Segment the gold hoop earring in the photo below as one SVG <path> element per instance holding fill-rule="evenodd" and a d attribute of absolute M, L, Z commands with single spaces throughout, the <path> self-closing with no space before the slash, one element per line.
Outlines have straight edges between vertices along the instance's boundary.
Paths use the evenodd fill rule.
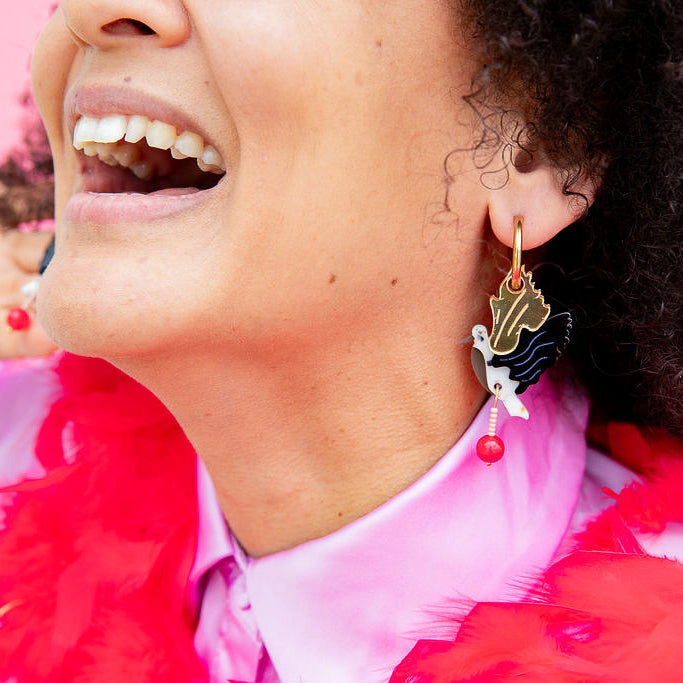
<path fill-rule="evenodd" d="M 512 256 L 511 279 L 511 288 L 517 292 L 521 287 L 521 263 L 523 244 L 523 218 L 519 215 L 514 217 L 513 258 Z"/>
<path fill-rule="evenodd" d="M 523 234 L 523 216 L 515 216 L 512 262 L 510 270 L 500 284 L 497 296 L 493 295 L 489 299 L 493 318 L 490 336 L 484 324 L 477 324 L 472 329 L 473 345 L 471 355 L 473 369 L 482 386 L 495 397 L 490 414 L 488 433 L 479 439 L 476 450 L 478 457 L 488 465 L 501 459 L 506 446 L 496 433 L 499 400 L 511 416 L 529 419 L 529 413 L 519 397 L 529 386 L 536 383 L 544 371 L 554 364 L 566 347 L 572 324 L 571 314 L 565 312 L 550 316 L 550 307 L 545 301 L 541 291 L 534 286 L 531 272 L 527 273 L 522 262 Z"/>

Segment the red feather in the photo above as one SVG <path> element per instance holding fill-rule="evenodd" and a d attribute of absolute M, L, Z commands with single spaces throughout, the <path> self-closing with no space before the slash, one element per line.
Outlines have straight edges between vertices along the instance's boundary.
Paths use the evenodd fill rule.
<path fill-rule="evenodd" d="M 15 677 L 23 683 L 38 681 L 183 681 L 206 680 L 192 643 L 196 618 L 190 606 L 187 584 L 196 544 L 195 454 L 175 421 L 152 395 L 106 363 L 66 355 L 57 368 L 64 389 L 39 432 L 35 453 L 48 472 L 44 478 L 8 488 L 17 496 L 7 512 L 6 528 L 0 536 L 0 606 L 6 605 L 0 624 L 0 681 Z"/>
<path fill-rule="evenodd" d="M 683 566 L 670 560 L 613 553 L 577 552 L 552 567 L 547 574 L 543 588 L 534 596 L 539 602 L 515 603 L 480 603 L 469 613 L 454 643 L 421 641 L 394 672 L 390 683 L 453 683 L 463 681 L 485 681 L 508 680 L 518 677 L 526 681 L 554 681 L 560 683 L 587 681 L 639 682 L 648 681 L 679 681 L 683 661 Z"/>

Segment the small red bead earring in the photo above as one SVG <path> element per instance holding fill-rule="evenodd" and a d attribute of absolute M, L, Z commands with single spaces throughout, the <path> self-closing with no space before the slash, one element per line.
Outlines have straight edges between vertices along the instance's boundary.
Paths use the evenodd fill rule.
<path fill-rule="evenodd" d="M 55 239 L 54 235 L 43 256 L 38 269 L 38 276 L 21 286 L 21 292 L 26 298 L 23 307 L 14 307 L 9 310 L 6 318 L 7 328 L 9 332 L 27 330 L 31 325 L 31 319 L 27 310 L 34 305 L 41 277 L 47 268 L 54 254 L 55 246 Z"/>
<path fill-rule="evenodd" d="M 505 451 L 505 445 L 501 438 L 495 434 L 498 414 L 498 405 L 500 385 L 496 385 L 495 388 L 494 402 L 490 412 L 488 433 L 478 440 L 476 447 L 478 457 L 488 466 L 495 462 L 499 461 L 503 456 Z"/>
<path fill-rule="evenodd" d="M 6 322 L 8 327 L 8 331 L 22 331 L 28 329 L 32 323 L 28 311 L 35 301 L 39 282 L 39 278 L 36 278 L 28 282 L 21 287 L 22 292 L 26 298 L 23 307 L 14 307 L 10 309 L 6 318 Z"/>
<path fill-rule="evenodd" d="M 31 323 L 30 316 L 24 308 L 16 307 L 9 310 L 6 320 L 9 331 L 22 331 L 28 329 Z"/>

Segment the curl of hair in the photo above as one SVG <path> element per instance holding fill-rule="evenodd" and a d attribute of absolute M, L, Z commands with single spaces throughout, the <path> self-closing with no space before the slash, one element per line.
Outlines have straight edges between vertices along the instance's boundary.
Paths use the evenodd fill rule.
<path fill-rule="evenodd" d="M 671 0 L 458 0 L 468 36 L 478 50 L 481 67 L 467 99 L 482 121 L 479 149 L 501 148 L 505 143 L 501 125 L 512 108 L 528 122 L 512 142 L 534 153 L 540 150 L 558 167 L 567 194 L 578 177 L 593 179 L 600 189 L 590 209 L 581 195 L 575 195 L 585 209 L 581 218 L 547 246 L 544 257 L 555 266 L 539 268 L 538 279 L 556 301 L 574 313 L 576 322 L 570 351 L 573 364 L 593 396 L 594 405 L 605 417 L 661 426 L 680 436 L 683 429 L 683 8 Z"/>
<path fill-rule="evenodd" d="M 27 94 L 22 96 L 20 101 L 24 111 L 22 137 L 20 144 L 12 149 L 0 163 L 0 229 L 15 227 L 21 224 L 52 218 L 54 214 L 54 180 L 52 159 L 47 137 L 32 97 Z"/>

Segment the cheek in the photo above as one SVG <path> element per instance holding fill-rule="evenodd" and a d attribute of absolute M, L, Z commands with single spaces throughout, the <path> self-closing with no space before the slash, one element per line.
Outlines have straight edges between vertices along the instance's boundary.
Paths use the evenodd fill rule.
<path fill-rule="evenodd" d="M 71 192 L 71 183 L 76 170 L 74 161 L 71 155 L 65 154 L 65 144 L 71 144 L 64 131 L 63 110 L 64 97 L 72 75 L 77 72 L 80 60 L 77 48 L 64 22 L 61 9 L 57 8 L 41 34 L 34 49 L 31 64 L 31 76 L 33 93 L 47 132 L 55 166 L 56 194 L 55 210 L 58 225 L 62 209 Z"/>
<path fill-rule="evenodd" d="M 277 129 L 284 125 L 289 130 L 310 130 L 311 114 L 321 115 L 321 107 L 337 97 L 348 81 L 353 81 L 354 63 L 363 59 L 362 48 L 364 41 L 365 24 L 358 15 L 358 2 L 330 3 L 282 2 L 278 0 L 234 0 L 196 14 L 195 21 L 215 78 L 237 127 L 270 138 L 277 136 Z"/>
<path fill-rule="evenodd" d="M 61 10 L 58 8 L 52 16 L 36 43 L 31 64 L 32 86 L 36 102 L 44 121 L 53 151 L 56 155 L 63 147 L 62 123 L 62 108 L 68 80 L 73 67 L 77 52 L 77 48 L 65 26 Z"/>

